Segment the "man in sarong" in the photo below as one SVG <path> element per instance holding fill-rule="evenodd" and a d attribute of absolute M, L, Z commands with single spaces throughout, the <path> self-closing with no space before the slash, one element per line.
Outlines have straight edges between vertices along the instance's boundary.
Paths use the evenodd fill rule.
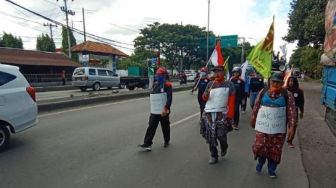
<path fill-rule="evenodd" d="M 217 140 L 219 140 L 221 151 L 221 156 L 223 157 L 226 155 L 228 146 L 227 139 L 227 133 L 232 130 L 232 120 L 234 116 L 235 98 L 235 89 L 233 84 L 229 81 L 225 81 L 224 76 L 224 70 L 223 66 L 218 66 L 213 69 L 215 74 L 213 80 L 209 82 L 203 96 L 204 101 L 206 101 L 205 109 L 204 110 L 205 112 L 202 119 L 201 128 L 201 133 L 204 138 L 209 145 L 210 152 L 211 156 L 208 162 L 210 164 L 214 164 L 218 162 L 218 152 L 217 147 L 218 143 Z"/>

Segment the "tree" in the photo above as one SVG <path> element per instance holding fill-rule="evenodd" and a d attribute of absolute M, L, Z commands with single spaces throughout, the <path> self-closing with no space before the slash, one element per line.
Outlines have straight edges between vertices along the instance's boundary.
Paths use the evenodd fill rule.
<path fill-rule="evenodd" d="M 8 34 L 4 32 L 3 35 L 2 39 L 0 39 L 0 46 L 4 47 L 17 48 L 23 49 L 23 43 L 21 37 L 16 37 L 11 34 Z"/>
<path fill-rule="evenodd" d="M 288 22 L 289 26 L 289 30 L 287 34 L 283 39 L 290 42 L 298 41 L 298 46 L 301 47 L 308 45 L 312 45 L 316 48 L 320 47 L 323 43 L 325 34 L 324 28 L 325 18 L 325 9 L 328 0 L 294 0 L 291 4 L 291 9 L 289 15 L 289 20 Z"/>
<path fill-rule="evenodd" d="M 141 30 L 140 35 L 134 40 L 135 44 L 135 53 L 142 52 L 148 52 L 151 54 L 159 51 L 162 56 L 164 56 L 165 60 L 168 64 L 167 64 L 170 69 L 177 68 L 180 62 L 182 61 L 183 69 L 188 69 L 197 67 L 201 66 L 201 64 L 205 65 L 206 60 L 205 55 L 206 51 L 200 48 L 200 40 L 206 38 L 206 32 L 205 28 L 199 28 L 198 26 L 190 25 L 185 26 L 177 24 L 161 24 L 156 22 Z M 210 36 L 214 36 L 212 32 L 210 32 Z"/>
<path fill-rule="evenodd" d="M 62 52 L 66 54 L 67 56 L 68 54 L 68 48 L 69 50 L 68 45 L 68 39 L 67 30 L 68 32 L 67 28 L 63 27 L 62 28 Z M 76 40 L 74 36 L 72 31 L 70 29 L 70 43 L 71 47 L 75 46 L 76 44 Z M 72 55 L 72 60 L 76 60 L 78 59 L 78 55 L 75 53 L 70 54 Z"/>
<path fill-rule="evenodd" d="M 55 48 L 55 44 L 52 38 L 50 38 L 47 34 L 43 34 L 40 36 L 38 36 L 36 45 L 36 49 L 41 51 L 54 52 L 55 52 L 56 46 Z"/>
<path fill-rule="evenodd" d="M 320 78 L 321 76 L 321 68 L 319 65 L 320 57 L 322 53 L 322 51 L 318 49 L 313 48 L 313 47 L 306 46 L 304 47 L 299 47 L 299 48 L 295 50 L 290 59 L 289 63 L 295 67 L 299 67 L 301 71 L 305 71 L 308 76 L 315 78 Z"/>

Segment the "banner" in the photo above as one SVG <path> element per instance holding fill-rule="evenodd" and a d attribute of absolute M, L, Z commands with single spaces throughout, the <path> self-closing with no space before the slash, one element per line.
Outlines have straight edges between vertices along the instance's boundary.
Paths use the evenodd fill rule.
<path fill-rule="evenodd" d="M 271 76 L 272 60 L 273 45 L 274 37 L 274 19 L 270 27 L 267 35 L 265 39 L 260 42 L 254 47 L 250 53 L 247 58 L 249 63 L 265 78 L 267 79 Z"/>

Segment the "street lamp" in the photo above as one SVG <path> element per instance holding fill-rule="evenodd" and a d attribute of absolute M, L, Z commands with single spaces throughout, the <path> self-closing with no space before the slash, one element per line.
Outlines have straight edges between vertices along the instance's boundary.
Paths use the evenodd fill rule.
<path fill-rule="evenodd" d="M 209 58 L 209 26 L 210 12 L 210 0 L 208 0 L 208 13 L 207 28 L 207 55 L 206 62 Z"/>

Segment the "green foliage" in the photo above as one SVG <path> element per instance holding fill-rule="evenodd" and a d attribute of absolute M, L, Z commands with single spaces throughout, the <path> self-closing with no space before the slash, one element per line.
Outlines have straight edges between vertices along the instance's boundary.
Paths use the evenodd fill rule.
<path fill-rule="evenodd" d="M 147 60 L 148 60 L 154 56 L 154 54 L 152 54 L 146 51 L 141 51 L 136 49 L 135 53 L 128 57 L 129 58 L 121 59 L 117 64 L 117 69 L 127 70 L 129 66 L 130 67 L 133 66 L 137 66 L 143 68 L 144 68 L 148 67 L 148 63 Z"/>
<path fill-rule="evenodd" d="M 298 41 L 298 46 L 301 47 L 308 45 L 313 45 L 316 49 L 323 44 L 324 40 L 325 33 L 324 29 L 325 15 L 325 9 L 328 0 L 294 0 L 291 4 L 291 10 L 289 14 L 289 30 L 287 34 L 283 39 L 290 42 Z"/>
<path fill-rule="evenodd" d="M 52 38 L 50 38 L 47 34 L 43 34 L 40 36 L 38 36 L 36 45 L 36 49 L 41 51 L 54 52 L 55 52 L 56 46 L 55 48 L 55 44 Z"/>
<path fill-rule="evenodd" d="M 228 61 L 228 66 L 229 70 L 232 70 L 234 64 L 239 64 L 241 63 L 241 59 L 242 49 L 241 47 L 237 47 L 233 48 L 226 48 L 222 49 L 223 55 L 226 60 L 230 55 L 230 59 Z M 244 44 L 244 57 L 246 57 L 251 51 L 253 47 L 248 42 Z M 244 60 L 245 62 L 245 59 Z"/>
<path fill-rule="evenodd" d="M 67 28 L 63 27 L 62 28 L 62 52 L 66 54 L 67 56 L 68 54 L 68 43 Z M 75 46 L 76 44 L 76 40 L 74 36 L 72 31 L 70 29 L 70 43 L 71 47 Z M 73 60 L 77 60 L 78 59 L 78 55 L 76 53 L 72 53 L 71 55 Z"/>
<path fill-rule="evenodd" d="M 18 48 L 23 49 L 23 43 L 21 37 L 16 37 L 11 34 L 6 33 L 4 32 L 1 40 L 1 37 L 0 40 L 0 46 L 3 47 Z"/>
<path fill-rule="evenodd" d="M 141 30 L 140 35 L 135 40 L 135 56 L 139 51 L 140 53 L 147 52 L 152 53 L 160 51 L 161 55 L 164 56 L 168 69 L 177 68 L 181 60 L 183 63 L 183 69 L 198 68 L 203 64 L 204 67 L 206 60 L 206 50 L 200 48 L 200 40 L 206 38 L 206 32 L 205 28 L 201 28 L 197 26 L 192 25 L 166 24 L 161 24 L 156 22 Z M 209 36 L 215 36 L 211 31 Z M 213 48 L 208 50 L 210 54 Z"/>
<path fill-rule="evenodd" d="M 292 55 L 290 60 L 290 64 L 294 65 L 294 67 L 298 67 L 301 71 L 305 71 L 307 75 L 313 78 L 317 79 L 321 77 L 321 67 L 319 66 L 320 58 L 322 51 L 314 48 L 312 47 L 306 46 L 304 47 L 300 47 L 294 51 Z"/>

